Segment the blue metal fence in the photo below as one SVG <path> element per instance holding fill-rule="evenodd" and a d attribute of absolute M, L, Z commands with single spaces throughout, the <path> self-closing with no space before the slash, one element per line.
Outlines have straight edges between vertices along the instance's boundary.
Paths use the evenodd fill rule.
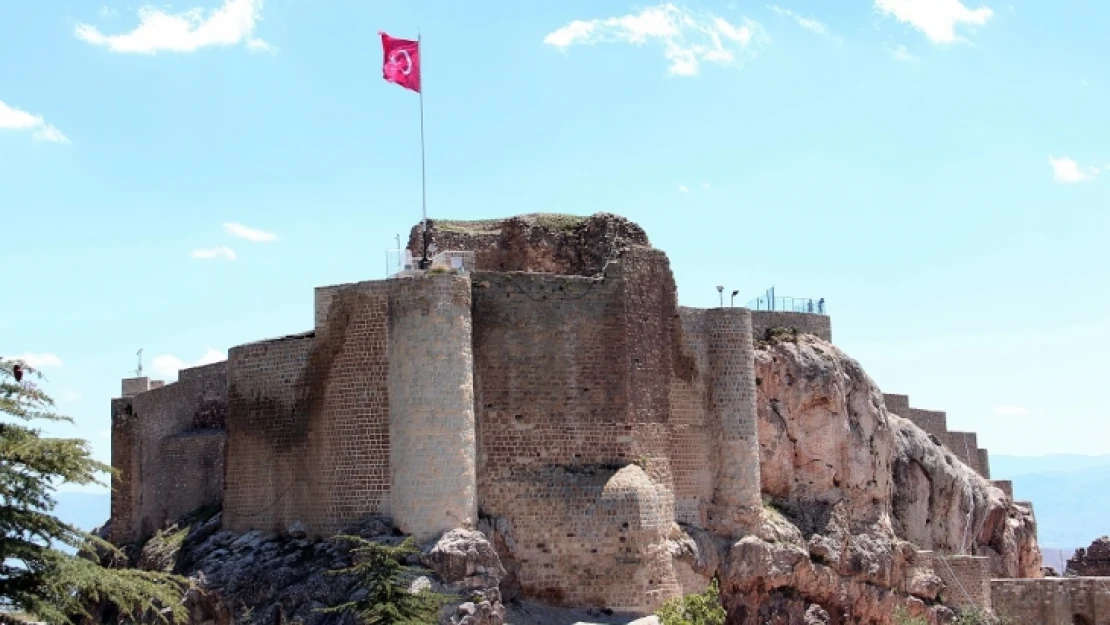
<path fill-rule="evenodd" d="M 827 302 L 822 298 L 811 298 L 780 296 L 765 296 L 749 301 L 746 307 L 752 310 L 761 311 L 776 311 L 793 312 L 828 315 Z"/>

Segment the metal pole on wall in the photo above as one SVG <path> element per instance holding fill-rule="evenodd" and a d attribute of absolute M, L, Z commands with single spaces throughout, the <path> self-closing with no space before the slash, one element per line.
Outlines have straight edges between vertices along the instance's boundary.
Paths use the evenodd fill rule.
<path fill-rule="evenodd" d="M 429 235 L 428 231 L 426 197 L 425 141 L 423 95 L 424 89 L 424 63 L 425 59 L 421 36 L 418 28 L 417 49 L 419 53 L 419 69 L 420 87 L 419 91 L 420 127 L 421 164 L 422 186 L 422 207 L 423 227 L 422 240 L 423 244 L 422 257 L 420 264 L 420 269 L 424 270 L 428 268 L 430 264 L 428 257 Z"/>

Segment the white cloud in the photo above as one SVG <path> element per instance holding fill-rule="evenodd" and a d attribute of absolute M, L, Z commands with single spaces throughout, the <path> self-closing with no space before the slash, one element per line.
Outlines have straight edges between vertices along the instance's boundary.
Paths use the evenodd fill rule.
<path fill-rule="evenodd" d="M 701 62 L 711 62 L 723 66 L 739 65 L 744 58 L 754 56 L 756 47 L 769 38 L 758 23 L 746 18 L 738 25 L 710 13 L 697 14 L 670 3 L 666 3 L 624 16 L 584 21 L 575 20 L 548 34 L 544 39 L 544 43 L 564 50 L 573 45 L 604 43 L 626 43 L 636 45 L 651 43 L 661 44 L 665 58 L 670 62 L 669 73 L 673 75 L 690 76 L 698 74 Z"/>
<path fill-rule="evenodd" d="M 32 131 L 34 139 L 59 143 L 68 143 L 69 139 L 57 128 L 47 123 L 41 116 L 32 114 L 17 108 L 8 105 L 0 100 L 0 130 L 19 130 Z"/>
<path fill-rule="evenodd" d="M 974 26 L 983 26 L 993 15 L 993 11 L 985 5 L 975 9 L 970 9 L 959 0 L 874 0 L 875 7 L 881 12 L 922 32 L 933 43 L 951 43 L 960 39 L 954 28 L 959 24 Z"/>
<path fill-rule="evenodd" d="M 236 254 L 231 248 L 224 246 L 218 247 L 197 249 L 192 252 L 192 257 L 196 259 L 208 260 L 215 259 L 223 259 L 231 261 L 236 260 Z"/>
<path fill-rule="evenodd" d="M 828 29 L 824 23 L 814 19 L 804 17 L 790 10 L 774 5 L 770 5 L 770 9 L 782 16 L 790 18 L 803 28 L 819 35 L 828 35 Z"/>
<path fill-rule="evenodd" d="M 1098 171 L 1096 167 L 1091 167 L 1083 168 L 1073 159 L 1066 157 L 1056 158 L 1049 156 L 1049 162 L 1053 171 L 1053 177 L 1056 182 L 1065 183 L 1074 183 L 1090 181 L 1097 177 Z"/>
<path fill-rule="evenodd" d="M 896 60 L 904 62 L 918 62 L 920 58 L 913 54 L 903 45 L 900 44 L 890 49 L 892 55 Z"/>
<path fill-rule="evenodd" d="M 678 190 L 683 193 L 688 193 L 689 191 L 688 187 L 687 186 L 683 184 L 679 184 L 677 187 Z"/>
<path fill-rule="evenodd" d="M 223 224 L 225 229 L 234 236 L 255 242 L 269 242 L 277 239 L 276 234 L 252 228 L 238 223 L 229 222 Z"/>
<path fill-rule="evenodd" d="M 26 353 L 11 357 L 12 360 L 18 360 L 23 362 L 33 368 L 38 369 L 63 366 L 61 359 L 52 353 Z"/>
<path fill-rule="evenodd" d="M 702 182 L 702 185 L 701 183 L 702 188 L 708 190 L 710 187 L 710 183 L 706 182 Z"/>
<path fill-rule="evenodd" d="M 169 354 L 157 356 L 152 359 L 152 367 L 155 373 L 167 378 L 176 378 L 178 372 L 182 369 L 210 364 L 226 360 L 226 353 L 212 348 L 207 348 L 202 357 L 192 363 L 188 363 L 175 356 Z"/>
<path fill-rule="evenodd" d="M 1028 409 L 1018 406 L 1012 406 L 1005 405 L 1001 406 L 998 406 L 993 409 L 994 415 L 1005 416 L 1018 416 L 1028 414 Z"/>
<path fill-rule="evenodd" d="M 254 36 L 256 25 L 260 20 L 263 0 L 225 0 L 221 7 L 208 11 L 197 7 L 177 13 L 170 13 L 151 6 L 144 6 L 138 9 L 139 24 L 132 31 L 113 35 L 104 34 L 95 26 L 82 23 L 75 27 L 76 37 L 90 44 L 107 47 L 110 51 L 122 53 L 155 54 L 159 52 L 192 52 L 209 46 L 227 46 L 244 44 L 251 50 L 275 51 L 268 43 Z"/>

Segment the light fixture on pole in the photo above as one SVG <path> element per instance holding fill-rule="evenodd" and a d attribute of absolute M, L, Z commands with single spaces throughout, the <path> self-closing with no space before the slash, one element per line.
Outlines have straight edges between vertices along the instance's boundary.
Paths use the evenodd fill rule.
<path fill-rule="evenodd" d="M 733 290 L 731 294 L 730 303 L 730 307 L 734 307 L 734 300 L 737 295 L 738 295 L 739 291 L 740 290 Z"/>
<path fill-rule="evenodd" d="M 723 293 L 724 287 L 719 285 L 716 288 L 719 294 L 720 303 L 720 307 L 724 308 L 723 307 Z"/>

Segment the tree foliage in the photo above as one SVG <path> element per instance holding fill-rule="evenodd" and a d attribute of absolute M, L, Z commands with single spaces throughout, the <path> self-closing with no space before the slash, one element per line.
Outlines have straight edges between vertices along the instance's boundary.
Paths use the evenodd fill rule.
<path fill-rule="evenodd" d="M 400 545 L 392 546 L 373 542 L 357 536 L 341 535 L 337 539 L 353 543 L 354 565 L 328 572 L 333 575 L 350 575 L 354 577 L 357 585 L 366 591 L 363 597 L 320 611 L 333 613 L 350 611 L 365 625 L 429 625 L 437 623 L 440 608 L 450 597 L 426 589 L 412 594 L 409 590 L 410 581 L 420 569 L 402 563 L 406 558 L 419 552 L 411 536 L 407 537 Z"/>
<path fill-rule="evenodd" d="M 666 602 L 656 613 L 663 625 L 724 625 L 726 618 L 726 612 L 720 602 L 718 581 L 715 577 L 704 592 L 689 595 Z"/>
<path fill-rule="evenodd" d="M 33 381 L 42 379 L 41 373 L 23 362 L 0 358 L 0 609 L 7 613 L 22 612 L 47 622 L 69 625 L 89 616 L 86 606 L 101 603 L 113 604 L 122 616 L 135 620 L 146 615 L 165 622 L 183 621 L 186 615 L 181 600 L 185 579 L 163 573 L 106 568 L 98 561 L 63 551 L 66 546 L 80 553 L 106 553 L 113 556 L 123 555 L 109 543 L 60 520 L 54 514 L 56 486 L 66 483 L 80 485 L 99 484 L 97 473 L 110 472 L 111 468 L 92 459 L 89 443 L 82 439 L 45 438 L 32 424 L 43 421 L 72 422 L 70 418 L 57 413 L 52 399 Z"/>

